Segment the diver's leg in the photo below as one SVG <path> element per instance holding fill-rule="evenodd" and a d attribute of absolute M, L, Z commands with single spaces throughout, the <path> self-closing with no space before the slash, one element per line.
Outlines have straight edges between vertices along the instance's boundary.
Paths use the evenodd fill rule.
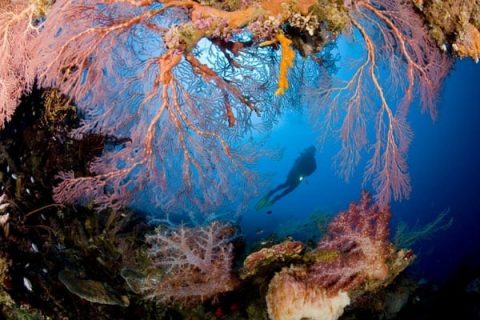
<path fill-rule="evenodd" d="M 281 184 L 280 184 L 276 187 L 267 193 L 263 198 L 258 201 L 256 205 L 256 209 L 257 211 L 270 206 L 274 203 L 270 201 L 270 197 L 274 194 L 280 190 L 285 188 L 289 186 L 288 185 L 287 183 L 283 183 Z"/>
<path fill-rule="evenodd" d="M 288 184 L 287 183 L 284 183 L 280 184 L 276 187 L 270 191 L 269 191 L 265 197 L 268 199 L 275 193 L 282 189 L 286 188 L 287 186 L 288 188 Z"/>
<path fill-rule="evenodd" d="M 280 194 L 274 197 L 272 201 L 271 202 L 272 204 L 279 200 L 281 198 L 285 196 L 294 190 L 298 184 L 296 185 L 289 185 L 287 189 L 285 190 Z"/>

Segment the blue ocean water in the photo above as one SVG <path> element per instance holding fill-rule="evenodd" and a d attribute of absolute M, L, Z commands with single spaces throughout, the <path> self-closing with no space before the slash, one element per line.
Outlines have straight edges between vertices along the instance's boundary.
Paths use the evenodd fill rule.
<path fill-rule="evenodd" d="M 418 257 L 412 269 L 418 276 L 435 280 L 445 279 L 462 265 L 467 264 L 476 265 L 480 263 L 480 130 L 480 65 L 470 60 L 459 60 L 455 64 L 445 82 L 438 103 L 439 118 L 432 120 L 428 114 L 422 114 L 418 105 L 413 105 L 410 110 L 409 121 L 415 135 L 408 154 L 408 163 L 411 177 L 412 189 L 409 199 L 392 203 L 392 234 L 400 221 L 412 226 L 429 224 L 444 210 L 449 210 L 449 217 L 455 218 L 452 226 L 416 243 L 413 248 Z M 242 229 L 248 239 L 260 240 L 277 231 L 280 225 L 293 224 L 303 221 L 308 222 L 309 217 L 315 210 L 331 215 L 347 208 L 349 202 L 358 200 L 362 186 L 362 165 L 358 167 L 355 174 L 349 182 L 344 181 L 332 166 L 332 158 L 337 150 L 337 140 L 329 139 L 316 152 L 317 170 L 293 192 L 277 202 L 269 210 L 255 211 L 255 203 L 258 199 L 252 201 L 251 208 L 242 218 Z M 284 148 L 284 156 L 278 161 L 263 161 L 258 168 L 259 172 L 271 174 L 270 188 L 283 182 L 297 156 L 308 146 L 316 143 L 317 133 L 313 132 L 304 113 L 291 111 L 285 113 L 281 120 L 269 134 L 267 146 Z M 339 50 L 349 50 L 340 43 Z"/>

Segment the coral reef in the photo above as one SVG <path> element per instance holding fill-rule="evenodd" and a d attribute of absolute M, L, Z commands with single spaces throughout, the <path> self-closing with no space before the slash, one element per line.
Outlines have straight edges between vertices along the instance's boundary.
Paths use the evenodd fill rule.
<path fill-rule="evenodd" d="M 314 253 L 307 260 L 310 264 L 285 268 L 273 278 L 269 286 L 267 297 L 267 304 L 270 317 L 275 320 L 280 319 L 302 319 L 302 317 L 311 317 L 315 319 L 338 319 L 347 305 L 353 300 L 368 292 L 373 292 L 389 284 L 412 262 L 414 257 L 410 250 L 396 250 L 389 242 L 388 224 L 390 219 L 390 211 L 372 203 L 370 195 L 364 192 L 359 202 L 350 204 L 349 209 L 335 217 L 329 226 L 327 235 L 320 240 Z"/>
<path fill-rule="evenodd" d="M 441 49 L 447 50 L 448 46 L 451 46 L 454 52 L 460 57 L 470 57 L 478 62 L 480 59 L 480 0 L 452 0 L 438 1 L 427 0 L 423 1 L 413 1 L 424 15 L 430 27 L 430 33 Z"/>
<path fill-rule="evenodd" d="M 337 215 L 329 225 L 327 235 L 318 243 L 317 251 L 338 251 L 338 258 L 330 262 L 321 262 L 312 266 L 312 279 L 321 286 L 327 288 L 333 292 L 340 290 L 351 290 L 368 281 L 384 281 L 388 277 L 389 271 L 387 261 L 394 251 L 390 246 L 388 224 L 390 220 L 390 211 L 380 209 L 376 204 L 372 204 L 370 195 L 364 191 L 359 202 L 350 204 L 348 210 Z"/>
<path fill-rule="evenodd" d="M 434 45 L 430 34 L 445 52 L 449 42 L 456 55 L 480 60 L 480 2 L 474 1 L 331 0 L 0 0 L 0 225 L 0 312 L 5 318 L 78 318 L 133 319 L 140 314 L 152 319 L 213 319 L 217 318 L 291 320 L 307 317 L 321 320 L 338 319 L 347 307 L 375 294 L 390 283 L 415 259 L 412 251 L 395 247 L 389 240 L 390 201 L 409 197 L 410 185 L 406 156 L 412 134 L 407 121 L 409 108 L 418 93 L 424 110 L 435 116 L 435 99 L 452 61 Z M 315 127 L 325 133 L 340 132 L 341 148 L 336 165 L 346 179 L 350 178 L 363 150 L 372 150 L 364 181 L 373 184 L 375 203 L 367 193 L 328 223 L 328 229 L 315 248 L 290 239 L 248 254 L 238 280 L 233 261 L 243 254 L 233 249 L 234 227 L 203 214 L 231 205 L 239 213 L 260 184 L 251 168 L 259 158 L 269 153 L 247 139 L 253 131 L 271 127 L 286 106 L 295 108 L 308 102 Z M 360 40 L 365 52 L 346 81 L 324 76 L 328 47 L 343 31 Z M 153 229 L 142 217 L 124 208 L 146 199 L 161 209 L 162 216 L 201 213 L 200 222 L 193 226 L 170 224 Z M 441 214 L 431 225 L 421 229 L 399 227 L 394 244 L 410 246 L 419 238 L 450 225 Z M 383 302 L 392 316 L 407 303 L 409 292 L 399 292 Z M 312 218 L 316 227 L 326 225 L 326 216 Z M 430 29 L 426 28 L 419 12 L 423 13 Z M 476 281 L 470 289 L 478 291 Z"/>

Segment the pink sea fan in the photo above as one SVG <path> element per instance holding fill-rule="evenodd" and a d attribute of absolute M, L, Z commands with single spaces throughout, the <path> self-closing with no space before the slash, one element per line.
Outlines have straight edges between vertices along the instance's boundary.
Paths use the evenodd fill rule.
<path fill-rule="evenodd" d="M 436 102 L 442 83 L 450 68 L 451 62 L 447 55 L 441 52 L 431 38 L 423 21 L 416 11 L 411 1 L 395 0 L 355 0 L 344 3 L 349 9 L 354 36 L 362 39 L 365 51 L 353 68 L 342 70 L 343 78 L 336 77 L 330 82 L 323 77 L 307 96 L 313 106 L 311 119 L 315 127 L 325 135 L 332 133 L 340 135 L 341 146 L 336 159 L 336 165 L 341 175 L 347 180 L 351 177 L 364 151 L 369 151 L 370 158 L 365 166 L 364 183 L 371 183 L 375 192 L 374 196 L 379 205 L 386 206 L 393 200 L 401 200 L 408 197 L 411 191 L 410 177 L 408 172 L 407 153 L 413 134 L 407 120 L 410 106 L 418 100 L 421 104 L 422 110 L 430 113 L 432 117 L 436 116 Z"/>
<path fill-rule="evenodd" d="M 189 26 L 189 11 L 181 8 L 152 6 L 153 1 L 130 1 L 58 0 L 51 8 L 43 28 L 35 63 L 39 65 L 38 82 L 41 87 L 56 87 L 75 102 L 82 121 L 74 133 L 75 138 L 95 132 L 129 140 L 106 150 L 90 166 L 91 178 L 66 176 L 56 189 L 56 200 L 60 201 L 85 203 L 84 199 L 93 200 L 98 209 L 117 208 L 136 202 L 149 201 L 164 212 L 183 211 L 193 209 L 206 212 L 235 203 L 245 203 L 248 196 L 256 191 L 256 176 L 249 167 L 260 156 L 256 149 L 250 151 L 241 138 L 252 126 L 251 113 L 259 113 L 256 96 L 258 91 L 253 85 L 262 81 L 245 81 L 248 68 L 242 68 L 224 77 L 198 59 L 198 55 L 169 48 L 179 41 L 180 26 Z M 219 59 L 222 54 L 220 50 L 211 56 L 213 62 Z M 235 192 L 239 186 L 249 192 Z M 246 65 L 252 66 L 251 62 L 242 58 Z"/>
<path fill-rule="evenodd" d="M 182 226 L 178 228 L 165 230 L 157 229 L 155 233 L 147 237 L 147 241 L 151 246 L 148 252 L 158 272 L 154 272 L 146 279 L 144 289 L 148 297 L 164 301 L 197 302 L 212 298 L 219 294 L 233 289 L 236 281 L 232 273 L 233 248 L 229 237 L 233 229 L 228 225 L 216 221 L 207 226 L 190 228 Z"/>
<path fill-rule="evenodd" d="M 10 120 L 17 106 L 22 93 L 27 92 L 31 89 L 35 75 L 35 70 L 34 66 L 30 61 L 33 54 L 32 49 L 34 40 L 38 33 L 40 22 L 36 20 L 41 13 L 38 7 L 42 1 L 37 2 L 25 0 L 14 1 L 6 0 L 0 0 L 0 129 L 4 126 L 6 122 Z"/>

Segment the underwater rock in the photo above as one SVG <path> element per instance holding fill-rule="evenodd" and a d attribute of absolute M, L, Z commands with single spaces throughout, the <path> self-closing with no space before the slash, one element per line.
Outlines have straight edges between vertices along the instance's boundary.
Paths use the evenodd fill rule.
<path fill-rule="evenodd" d="M 73 272 L 65 270 L 59 273 L 59 279 L 70 292 L 81 298 L 93 303 L 124 306 L 125 307 L 129 305 L 128 297 L 124 296 L 121 296 L 114 292 L 104 284 L 98 281 L 78 279 Z"/>
<path fill-rule="evenodd" d="M 256 274 L 260 271 L 270 267 L 273 263 L 288 261 L 294 259 L 300 258 L 300 255 L 304 249 L 303 242 L 286 240 L 286 241 L 268 248 L 264 248 L 251 254 L 245 259 L 241 277 L 243 279 L 250 277 Z"/>

